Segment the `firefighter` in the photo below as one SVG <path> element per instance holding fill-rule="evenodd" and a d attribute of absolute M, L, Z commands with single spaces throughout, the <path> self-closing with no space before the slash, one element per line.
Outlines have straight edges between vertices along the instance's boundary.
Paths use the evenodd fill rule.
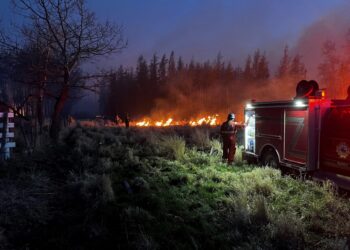
<path fill-rule="evenodd" d="M 227 162 L 229 165 L 233 165 L 236 148 L 236 139 L 237 127 L 235 124 L 235 115 L 234 113 L 230 113 L 229 115 L 228 113 L 227 121 L 226 121 L 221 125 L 220 132 L 222 137 L 223 143 L 223 156 L 222 158 L 223 162 Z"/>

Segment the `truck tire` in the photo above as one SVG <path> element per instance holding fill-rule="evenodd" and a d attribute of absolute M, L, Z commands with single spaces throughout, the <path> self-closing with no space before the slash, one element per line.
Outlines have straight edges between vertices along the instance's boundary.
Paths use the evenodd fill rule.
<path fill-rule="evenodd" d="M 272 168 L 278 169 L 279 167 L 279 160 L 277 155 L 272 148 L 270 148 L 264 151 L 262 158 L 262 162 L 261 162 L 263 166 L 268 166 Z"/>

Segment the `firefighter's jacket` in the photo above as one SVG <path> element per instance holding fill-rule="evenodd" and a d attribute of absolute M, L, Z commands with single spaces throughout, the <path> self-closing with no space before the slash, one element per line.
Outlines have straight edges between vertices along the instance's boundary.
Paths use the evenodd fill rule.
<path fill-rule="evenodd" d="M 226 121 L 221 125 L 220 132 L 222 137 L 224 141 L 234 141 L 236 140 L 237 126 L 236 127 L 233 121 Z"/>

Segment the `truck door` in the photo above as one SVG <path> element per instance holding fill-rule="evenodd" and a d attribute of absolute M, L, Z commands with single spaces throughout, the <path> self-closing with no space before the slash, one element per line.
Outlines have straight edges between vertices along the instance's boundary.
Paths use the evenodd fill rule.
<path fill-rule="evenodd" d="M 307 159 L 308 139 L 308 112 L 306 108 L 302 110 L 285 110 L 284 135 L 285 140 L 284 141 L 284 159 L 288 161 L 294 162 L 300 164 L 306 164 Z"/>
<path fill-rule="evenodd" d="M 245 120 L 246 126 L 244 132 L 245 130 L 245 148 L 247 152 L 255 153 L 256 144 L 255 133 L 255 111 L 253 110 L 246 110 L 245 113 Z"/>
<path fill-rule="evenodd" d="M 325 171 L 343 175 L 350 176 L 350 109 L 350 105 L 346 106 L 340 107 L 335 106 L 330 108 L 329 112 L 325 116 L 323 124 L 321 129 L 320 152 L 320 169 Z"/>

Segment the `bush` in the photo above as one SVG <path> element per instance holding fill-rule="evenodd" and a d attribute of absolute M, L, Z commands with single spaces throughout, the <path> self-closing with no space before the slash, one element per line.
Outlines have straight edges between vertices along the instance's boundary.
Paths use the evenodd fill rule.
<path fill-rule="evenodd" d="M 222 145 L 220 141 L 216 139 L 212 139 L 210 142 L 210 148 L 211 146 L 210 155 L 218 156 L 222 156 L 223 152 L 222 147 Z"/>
<path fill-rule="evenodd" d="M 272 235 L 271 236 L 273 242 L 277 249 L 304 249 L 305 244 L 304 235 L 304 230 L 301 221 L 291 214 L 285 213 L 278 216 L 274 221 L 273 227 L 271 231 Z"/>
<path fill-rule="evenodd" d="M 170 158 L 177 160 L 180 160 L 184 158 L 186 145 L 185 141 L 182 137 L 174 135 L 175 136 L 165 136 L 161 138 L 160 145 L 168 154 Z"/>
<path fill-rule="evenodd" d="M 191 133 L 191 138 L 194 145 L 201 150 L 210 149 L 211 145 L 211 142 L 209 137 L 209 133 L 207 129 L 199 128 L 194 128 L 192 135 Z"/>
<path fill-rule="evenodd" d="M 260 195 L 256 196 L 253 202 L 253 209 L 251 217 L 252 223 L 254 225 L 261 226 L 259 225 L 264 225 L 268 224 L 270 220 L 268 211 L 265 197 Z"/>
<path fill-rule="evenodd" d="M 243 146 L 238 146 L 237 144 L 236 149 L 235 158 L 234 160 L 236 165 L 240 166 L 244 165 L 243 164 L 242 156 Z"/>

